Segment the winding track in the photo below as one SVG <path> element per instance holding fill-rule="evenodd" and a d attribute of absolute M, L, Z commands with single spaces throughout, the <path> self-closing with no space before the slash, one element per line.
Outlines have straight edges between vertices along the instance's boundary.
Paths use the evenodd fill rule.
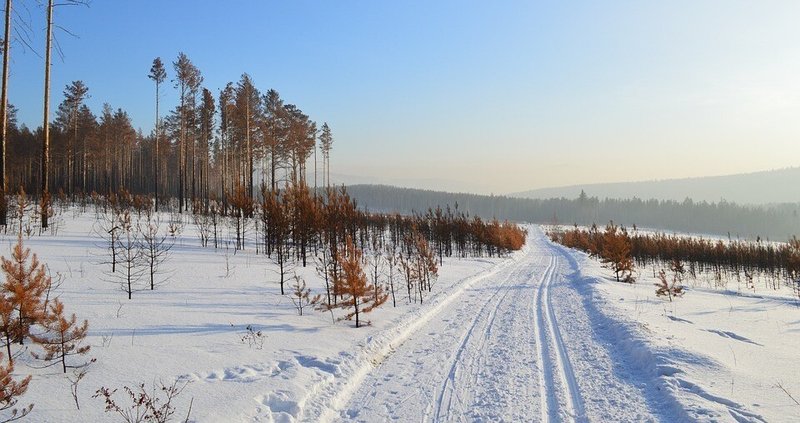
<path fill-rule="evenodd" d="M 552 286 L 565 278 L 559 261 L 560 251 L 552 247 L 538 230 L 530 235 L 532 244 L 527 254 L 507 268 L 458 295 L 451 307 L 442 310 L 373 369 L 349 399 L 347 406 L 338 413 L 340 419 L 348 421 L 512 421 L 586 421 L 584 405 L 565 341 L 558 323 L 551 293 Z"/>

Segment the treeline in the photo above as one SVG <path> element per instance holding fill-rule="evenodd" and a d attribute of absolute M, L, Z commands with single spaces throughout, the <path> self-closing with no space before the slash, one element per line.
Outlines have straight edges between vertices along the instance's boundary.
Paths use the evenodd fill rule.
<path fill-rule="evenodd" d="M 800 240 L 794 238 L 786 243 L 765 242 L 759 239 L 752 241 L 731 240 L 727 241 L 634 231 L 630 233 L 624 228 L 620 228 L 611 223 L 601 232 L 595 224 L 589 229 L 577 228 L 550 231 L 550 236 L 553 241 L 585 252 L 609 263 L 613 271 L 622 268 L 630 274 L 634 264 L 642 268 L 652 267 L 654 276 L 659 269 L 666 269 L 673 273 L 679 274 L 678 279 L 704 279 L 717 287 L 726 287 L 729 280 L 735 280 L 755 291 L 757 282 L 774 290 L 785 284 L 800 293 Z"/>
<path fill-rule="evenodd" d="M 302 183 L 274 191 L 263 185 L 256 199 L 249 197 L 244 186 L 239 186 L 226 196 L 226 201 L 195 201 L 191 210 L 192 221 L 196 225 L 201 244 L 207 247 L 221 248 L 230 245 L 237 249 L 251 248 L 268 256 L 276 255 L 296 259 L 304 266 L 325 245 L 331 246 L 333 253 L 350 238 L 359 249 L 366 250 L 376 241 L 381 245 L 388 240 L 397 245 L 414 234 L 418 234 L 433 247 L 440 262 L 443 257 L 496 257 L 520 249 L 525 241 L 526 232 L 515 224 L 473 217 L 447 206 L 428 209 L 426 213 L 408 216 L 395 213 L 377 213 L 361 209 L 345 187 L 329 188 L 318 194 Z M 86 199 L 104 211 L 133 209 L 138 213 L 148 213 L 152 206 L 152 198 L 145 195 L 135 195 L 123 190 L 108 197 L 96 196 Z M 179 209 L 174 199 L 166 207 L 174 212 Z"/>
<path fill-rule="evenodd" d="M 84 103 L 91 93 L 89 87 L 79 79 L 67 85 L 49 130 L 49 152 L 48 187 L 52 196 L 62 193 L 72 198 L 93 192 L 108 194 L 123 190 L 135 194 L 149 194 L 156 199 L 156 207 L 171 198 L 177 198 L 182 211 L 187 211 L 195 200 L 215 199 L 224 203 L 236 186 L 243 186 L 253 199 L 260 184 L 275 190 L 290 183 L 305 183 L 308 175 L 313 174 L 314 180 L 307 185 L 328 185 L 327 170 L 333 139 L 332 132 L 326 122 L 320 127 L 296 105 L 286 103 L 274 89 L 260 91 L 248 74 L 244 73 L 236 83 L 229 82 L 218 93 L 204 87 L 202 73 L 183 52 L 172 64 L 171 73 L 159 58 L 154 60 L 149 75 L 154 84 L 155 129 L 149 135 L 136 131 L 126 110 L 104 104 L 102 110 L 93 111 Z M 43 128 L 32 129 L 16 123 L 16 108 L 10 106 L 7 132 L 6 183 L 8 192 L 13 194 L 21 187 L 36 198 L 41 198 L 42 174 Z M 159 95 L 169 77 L 180 99 L 164 117 L 160 115 Z"/>
<path fill-rule="evenodd" d="M 626 226 L 636 226 L 671 231 L 718 235 L 751 239 L 762 238 L 783 241 L 800 232 L 800 203 L 763 206 L 745 206 L 723 201 L 717 203 L 695 202 L 689 199 L 680 202 L 676 201 L 642 200 L 637 198 L 625 200 L 615 199 L 601 199 L 583 194 L 575 198 L 529 199 L 502 196 L 455 193 L 392 187 L 379 185 L 353 185 L 347 188 L 353 197 L 369 209 L 385 212 L 411 213 L 441 204 L 458 205 L 459 210 L 487 219 L 494 218 L 519 222 L 573 224 L 587 226 L 612 220 Z"/>

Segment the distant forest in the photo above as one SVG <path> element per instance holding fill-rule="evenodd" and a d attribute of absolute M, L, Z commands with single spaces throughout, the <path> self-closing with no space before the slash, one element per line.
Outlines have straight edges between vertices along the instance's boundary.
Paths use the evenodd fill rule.
<path fill-rule="evenodd" d="M 485 219 L 492 218 L 522 222 L 590 225 L 594 223 L 603 225 L 613 220 L 616 224 L 671 231 L 720 235 L 735 238 L 763 238 L 778 241 L 786 241 L 792 236 L 800 233 L 800 202 L 765 206 L 744 206 L 724 201 L 714 203 L 693 201 L 689 199 L 682 201 L 668 201 L 633 199 L 601 199 L 583 194 L 574 198 L 529 199 L 400 188 L 381 185 L 352 185 L 347 188 L 350 195 L 358 202 L 359 206 L 377 212 L 421 213 L 438 205 L 451 207 Z"/>
<path fill-rule="evenodd" d="M 800 167 L 731 175 L 633 182 L 586 184 L 561 187 L 538 189 L 510 195 L 515 197 L 543 199 L 565 197 L 569 198 L 576 197 L 584 189 L 586 193 L 603 198 L 653 198 L 661 200 L 683 201 L 687 197 L 697 201 L 717 202 L 723 200 L 745 205 L 777 204 L 800 201 L 800 189 L 796 183 L 800 178 Z"/>

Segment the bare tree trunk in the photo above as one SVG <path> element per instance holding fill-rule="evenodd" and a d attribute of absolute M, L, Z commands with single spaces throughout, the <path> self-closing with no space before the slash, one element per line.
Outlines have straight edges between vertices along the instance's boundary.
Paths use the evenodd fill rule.
<path fill-rule="evenodd" d="M 183 168 L 184 164 L 184 156 L 183 156 L 185 132 L 185 89 L 182 82 L 181 90 L 180 135 L 178 153 L 179 183 L 178 191 L 179 201 L 179 213 L 183 213 L 184 203 L 184 179 L 185 173 Z"/>
<path fill-rule="evenodd" d="M 72 169 L 74 178 L 70 178 L 73 179 L 77 180 L 77 167 L 75 161 L 76 152 L 78 135 L 78 108 L 80 102 L 76 101 L 74 106 L 73 115 L 73 150 L 70 158 L 72 165 Z M 71 181 L 69 188 L 69 192 L 70 196 L 74 196 L 74 187 Z"/>
<path fill-rule="evenodd" d="M 228 160 L 228 155 L 226 143 L 226 131 L 221 131 L 220 138 L 221 143 L 220 147 L 222 156 L 222 168 L 220 174 L 221 178 L 221 188 L 220 193 L 223 206 L 223 210 L 227 210 L 227 201 L 226 194 L 227 190 L 226 183 L 226 175 L 228 168 L 227 162 Z M 227 118 L 225 127 L 227 128 Z"/>
<path fill-rule="evenodd" d="M 8 75 L 10 43 L 9 41 L 10 35 L 12 4 L 12 0 L 6 0 L 5 15 L 5 26 L 3 42 L 3 58 L 2 81 L 2 88 L 0 92 L 0 192 L 0 225 L 6 226 L 7 220 L 7 209 L 6 192 L 7 188 L 6 171 L 6 153 L 7 135 L 8 119 L 7 96 Z"/>
<path fill-rule="evenodd" d="M 41 188 L 41 199 L 43 207 L 41 209 L 41 227 L 45 230 L 48 226 L 48 221 L 49 187 L 48 181 L 49 149 L 49 110 L 50 78 L 51 57 L 52 27 L 53 0 L 48 0 L 45 61 L 44 111 L 43 112 L 43 137 L 42 162 L 41 169 L 42 173 Z"/>
<path fill-rule="evenodd" d="M 196 200 L 196 161 L 197 163 L 196 156 L 196 149 L 197 139 L 194 137 L 192 137 L 191 146 L 191 201 L 193 205 Z"/>
<path fill-rule="evenodd" d="M 316 142 L 315 140 L 313 152 L 314 166 L 314 198 L 316 198 L 317 194 L 317 154 L 316 150 L 317 150 L 316 146 Z"/>
<path fill-rule="evenodd" d="M 253 181 L 253 158 L 251 146 L 251 142 L 250 135 L 251 137 L 250 124 L 250 97 L 248 92 L 246 107 L 246 148 L 247 150 L 246 155 L 248 162 L 246 166 L 249 173 L 247 180 L 248 185 L 248 194 L 250 198 L 253 198 L 254 190 Z"/>
<path fill-rule="evenodd" d="M 159 87 L 160 83 L 156 82 L 156 110 L 155 133 L 155 146 L 154 150 L 155 152 L 154 161 L 155 165 L 154 172 L 155 187 L 154 185 L 155 207 L 155 212 L 158 212 L 159 200 L 159 187 L 160 183 L 159 174 L 159 134 L 160 130 L 159 107 Z"/>
<path fill-rule="evenodd" d="M 276 151 L 276 147 L 273 145 L 271 149 L 271 177 L 272 191 L 277 191 L 276 172 L 277 162 Z M 273 141 L 277 143 L 277 140 Z"/>
<path fill-rule="evenodd" d="M 85 197 L 87 190 L 87 157 L 86 142 L 86 138 L 84 135 L 83 142 L 83 147 L 82 170 L 82 193 Z"/>

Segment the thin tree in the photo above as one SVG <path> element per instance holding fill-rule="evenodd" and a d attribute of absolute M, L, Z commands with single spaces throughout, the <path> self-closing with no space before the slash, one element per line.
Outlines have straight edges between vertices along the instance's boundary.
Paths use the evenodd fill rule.
<path fill-rule="evenodd" d="M 285 160 L 285 154 L 286 116 L 284 105 L 277 91 L 273 90 L 269 90 L 263 97 L 264 110 L 265 114 L 264 124 L 265 130 L 264 136 L 265 150 L 269 153 L 270 159 L 270 186 L 273 191 L 277 191 L 277 169 L 282 165 Z"/>
<path fill-rule="evenodd" d="M 55 299 L 50 305 L 46 314 L 40 325 L 45 329 L 44 334 L 31 336 L 32 340 L 41 346 L 44 350 L 44 354 L 33 353 L 34 358 L 53 363 L 44 367 L 60 364 L 64 374 L 68 368 L 82 368 L 89 364 L 89 361 L 76 365 L 67 365 L 67 357 L 75 355 L 84 355 L 89 352 L 90 346 L 80 346 L 81 342 L 85 339 L 88 329 L 88 321 L 84 320 L 81 324 L 78 324 L 76 314 L 72 314 L 69 319 L 65 317 L 63 304 L 59 299 Z"/>
<path fill-rule="evenodd" d="M 322 126 L 319 138 L 320 142 L 320 148 L 323 158 L 323 170 L 324 184 L 326 188 L 330 186 L 330 166 L 329 162 L 331 147 L 332 149 L 333 138 L 331 130 L 326 121 Z"/>
<path fill-rule="evenodd" d="M 156 90 L 155 99 L 155 133 L 154 148 L 154 181 L 155 203 L 155 211 L 158 212 L 159 198 L 159 188 L 160 182 L 159 175 L 160 163 L 159 146 L 160 123 L 159 106 L 160 101 L 159 94 L 160 85 L 166 80 L 167 74 L 163 63 L 160 57 L 154 59 L 148 78 L 154 81 Z"/>
<path fill-rule="evenodd" d="M 388 298 L 388 294 L 384 293 L 382 288 L 368 283 L 366 275 L 362 267 L 362 252 L 353 243 L 352 239 L 348 235 L 345 247 L 345 254 L 339 256 L 339 263 L 342 269 L 340 279 L 336 285 L 339 294 L 343 296 L 343 300 L 339 303 L 338 307 L 351 310 L 342 318 L 349 320 L 355 316 L 356 328 L 360 327 L 360 315 L 370 312 L 385 302 Z"/>
<path fill-rule="evenodd" d="M 180 97 L 180 105 L 178 110 L 180 127 L 179 132 L 178 158 L 179 178 L 178 182 L 179 188 L 179 209 L 181 213 L 189 206 L 185 203 L 186 185 L 186 163 L 188 121 L 194 111 L 194 96 L 198 88 L 202 82 L 202 77 L 199 71 L 184 53 L 180 52 L 177 60 L 173 64 L 176 75 L 175 87 L 179 89 Z"/>
<path fill-rule="evenodd" d="M 111 274 L 116 272 L 118 254 L 117 245 L 122 229 L 122 223 L 123 213 L 117 202 L 117 196 L 112 193 L 107 200 L 108 204 L 105 211 L 99 215 L 95 223 L 94 231 L 97 236 L 102 239 L 110 259 L 109 263 L 102 264 L 111 264 Z"/>
<path fill-rule="evenodd" d="M 220 118 L 219 123 L 219 157 L 216 159 L 221 162 L 220 171 L 220 188 L 219 193 L 222 200 L 222 207 L 225 211 L 228 205 L 227 201 L 229 182 L 228 178 L 229 166 L 230 135 L 231 131 L 233 110 L 235 106 L 233 102 L 234 94 L 233 84 L 230 81 L 220 93 L 218 100 Z"/>
<path fill-rule="evenodd" d="M 291 202 L 286 194 L 279 198 L 277 192 L 264 190 L 265 199 L 263 204 L 265 208 L 263 212 L 267 215 L 266 220 L 269 224 L 272 236 L 273 248 L 270 258 L 278 267 L 277 273 L 278 273 L 281 295 L 285 295 L 285 283 L 287 279 L 294 271 L 294 262 L 289 260 L 291 253 L 289 238 L 291 230 L 290 214 Z"/>
<path fill-rule="evenodd" d="M 377 290 L 380 285 L 380 276 L 384 271 L 387 263 L 387 259 L 384 256 L 383 246 L 378 236 L 372 236 L 370 246 L 369 255 L 367 259 L 373 284 L 376 290 L 376 296 L 377 294 Z"/>
<path fill-rule="evenodd" d="M 199 179 L 199 190 L 206 206 L 210 195 L 210 181 L 209 174 L 210 170 L 209 157 L 211 143 L 213 138 L 215 108 L 215 100 L 211 91 L 203 87 L 201 97 L 201 103 L 199 112 L 200 134 L 200 151 L 201 163 Z"/>
<path fill-rule="evenodd" d="M 140 240 L 139 227 L 133 223 L 129 210 L 125 209 L 122 213 L 120 220 L 120 234 L 116 240 L 116 249 L 118 256 L 118 261 L 122 269 L 121 274 L 113 272 L 110 276 L 118 281 L 123 291 L 127 293 L 128 299 L 132 299 L 132 292 L 139 289 L 136 287 L 145 270 L 144 267 L 145 263 L 142 260 L 144 252 Z"/>
<path fill-rule="evenodd" d="M 621 230 L 611 222 L 607 226 L 603 236 L 603 243 L 601 253 L 601 262 L 614 272 L 617 282 L 621 280 L 625 282 L 634 283 L 632 273 L 634 266 L 633 259 L 631 253 L 631 240 L 627 233 L 624 229 Z"/>
<path fill-rule="evenodd" d="M 293 277 L 294 283 L 290 286 L 293 290 L 290 296 L 291 301 L 297 310 L 299 315 L 303 316 L 304 309 L 309 308 L 313 308 L 321 302 L 321 295 L 318 294 L 311 297 L 311 290 L 306 287 L 306 281 L 295 273 Z"/>
<path fill-rule="evenodd" d="M 51 58 L 53 34 L 52 35 L 53 23 L 53 14 L 54 4 L 53 0 L 48 0 L 47 7 L 46 43 L 45 56 L 45 69 L 43 119 L 43 141 L 41 165 L 41 225 L 42 229 L 47 229 L 48 223 L 50 198 L 48 176 L 49 178 L 49 155 L 50 139 L 49 116 L 50 84 Z M 68 5 L 87 4 L 82 0 L 67 0 L 60 5 Z"/>
<path fill-rule="evenodd" d="M 158 283 L 155 278 L 162 272 L 161 266 L 170 256 L 170 252 L 174 244 L 174 238 L 168 236 L 167 232 L 162 230 L 162 226 L 160 216 L 156 213 L 151 213 L 147 212 L 145 220 L 139 222 L 140 227 L 139 232 L 141 235 L 140 244 L 140 249 L 142 252 L 142 257 L 148 269 L 150 290 L 154 290 L 154 288 Z"/>
<path fill-rule="evenodd" d="M 47 20 L 46 39 L 45 62 L 44 100 L 43 123 L 43 145 L 41 163 L 41 227 L 45 230 L 48 226 L 49 203 L 50 199 L 48 179 L 49 175 L 48 167 L 49 163 L 49 146 L 50 142 L 49 133 L 49 109 L 51 56 L 52 34 L 53 21 L 52 17 L 54 4 L 52 0 L 48 0 L 47 11 Z"/>
<path fill-rule="evenodd" d="M 75 151 L 78 141 L 79 115 L 82 103 L 88 96 L 88 88 L 82 81 L 78 80 L 66 86 L 63 93 L 64 97 L 63 103 L 59 106 L 58 117 L 62 124 L 64 130 L 69 130 L 72 132 L 71 137 L 67 145 L 66 157 L 67 163 L 67 192 L 73 194 L 73 182 L 75 178 L 74 161 L 75 163 Z M 85 192 L 85 178 L 83 178 L 83 192 Z M 83 150 L 85 151 L 85 136 Z"/>
<path fill-rule="evenodd" d="M 319 254 L 316 258 L 316 264 L 315 269 L 317 274 L 324 279 L 326 290 L 326 295 L 327 299 L 326 306 L 331 309 L 335 302 L 335 289 L 332 285 L 333 279 L 331 276 L 331 269 L 333 266 L 333 260 L 331 256 L 328 243 L 323 231 L 322 238 L 322 245 L 319 251 Z"/>
<path fill-rule="evenodd" d="M 6 365 L 0 365 L 0 411 L 5 411 L 10 409 L 10 416 L 0 416 L 3 422 L 8 422 L 20 419 L 29 414 L 33 407 L 33 403 L 21 409 L 13 408 L 18 402 L 18 398 L 26 392 L 32 376 L 28 376 L 18 381 L 13 379 L 14 367 L 13 363 L 10 359 Z M 2 359 L 2 354 L 0 354 L 0 359 Z"/>
<path fill-rule="evenodd" d="M 7 92 L 8 74 L 10 47 L 10 37 L 12 4 L 12 0 L 6 0 L 3 48 L 2 89 L 0 87 L 0 225 L 4 227 L 7 223 L 7 207 L 6 192 L 7 188 L 6 173 L 6 150 L 8 126 L 8 105 Z"/>
<path fill-rule="evenodd" d="M 401 253 L 397 249 L 397 244 L 393 242 L 388 242 L 385 246 L 385 256 L 387 280 L 394 307 L 396 307 L 396 296 L 394 283 L 395 275 L 395 271 L 401 258 Z"/>
<path fill-rule="evenodd" d="M 236 87 L 235 94 L 236 98 L 235 100 L 238 120 L 237 125 L 240 136 L 239 141 L 244 142 L 245 154 L 245 161 L 244 165 L 246 173 L 243 183 L 247 188 L 247 194 L 252 198 L 254 194 L 254 149 L 255 141 L 252 139 L 258 127 L 259 120 L 261 113 L 261 101 L 259 92 L 255 87 L 251 77 L 246 73 L 242 75 Z"/>
<path fill-rule="evenodd" d="M 36 254 L 32 254 L 30 249 L 24 247 L 22 236 L 19 236 L 10 260 L 0 256 L 1 267 L 5 277 L 5 281 L 2 286 L 2 293 L 8 304 L 2 308 L 11 310 L 2 310 L 4 315 L 11 313 L 7 323 L 3 335 L 5 339 L 9 361 L 13 360 L 10 344 L 16 342 L 23 344 L 25 338 L 30 335 L 30 327 L 41 320 L 42 315 L 43 301 L 42 297 L 51 283 L 51 279 L 46 274 L 45 266 L 39 262 Z"/>

